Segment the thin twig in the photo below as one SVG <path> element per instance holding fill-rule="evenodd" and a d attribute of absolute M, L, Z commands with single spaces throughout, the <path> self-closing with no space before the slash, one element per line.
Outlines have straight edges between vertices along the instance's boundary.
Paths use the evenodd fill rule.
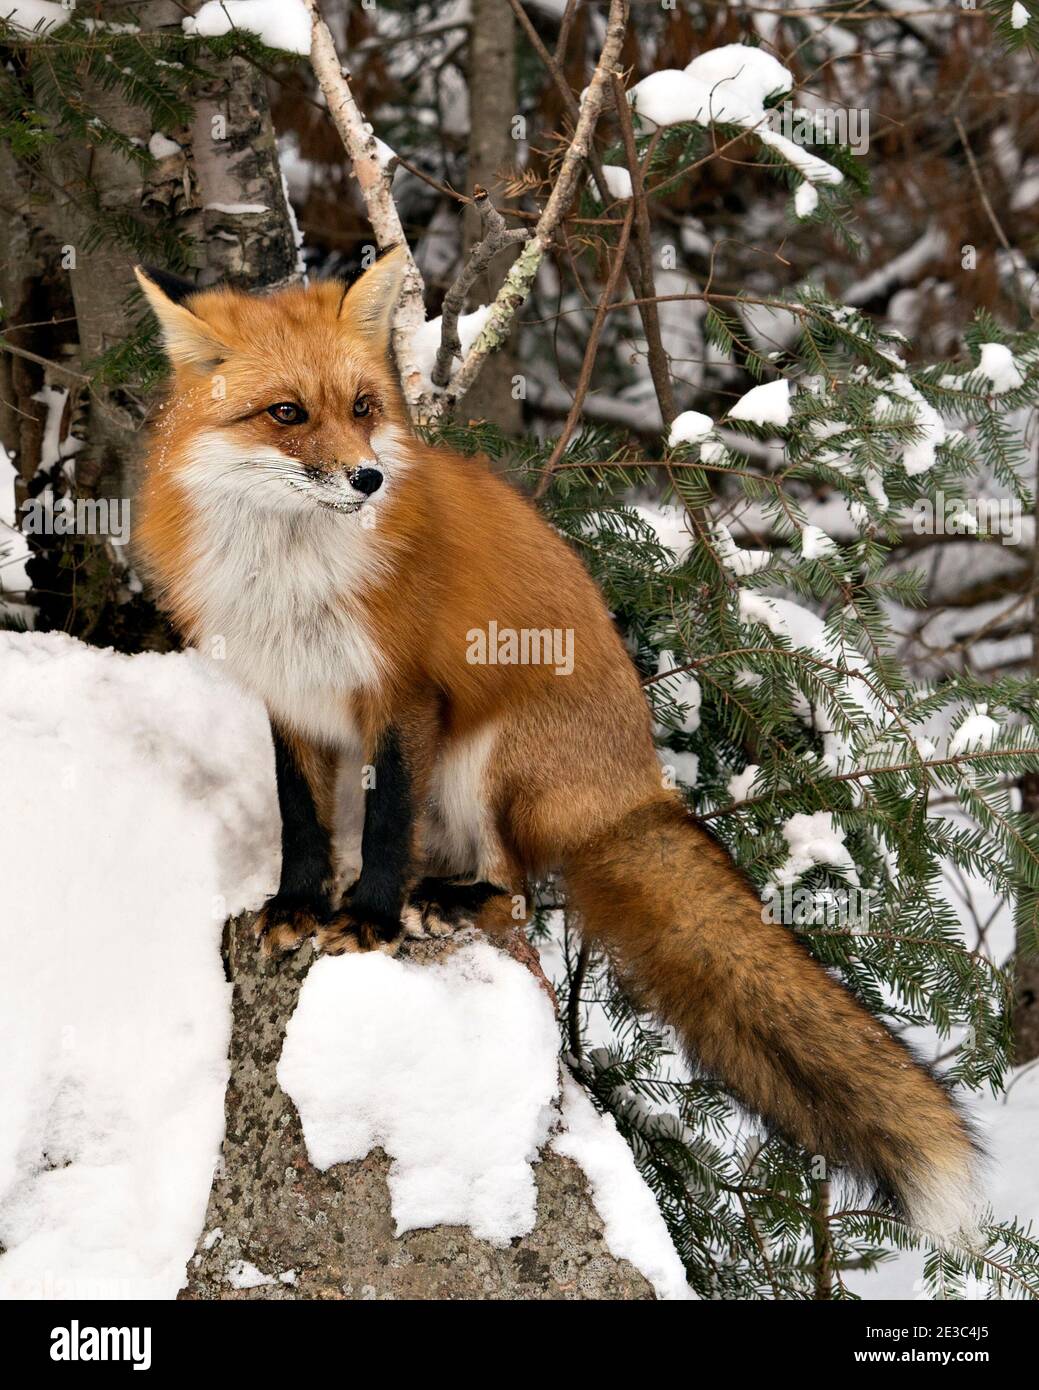
<path fill-rule="evenodd" d="M 652 297 L 654 289 L 648 212 L 645 203 L 645 183 L 640 173 L 636 184 L 638 159 L 630 110 L 620 73 L 614 72 L 611 77 L 618 117 L 625 140 L 625 149 L 633 184 L 633 196 L 643 199 L 643 214 L 637 224 L 640 246 L 645 236 L 646 254 L 637 255 L 634 246 L 628 247 L 625 258 L 627 274 L 637 301 L 647 343 L 647 353 L 652 381 L 665 426 L 670 426 L 675 413 L 670 373 L 660 334 L 659 315 Z M 521 26 L 552 79 L 571 117 L 576 118 L 578 110 L 577 102 L 566 80 L 558 61 L 546 48 L 519 0 L 507 0 Z M 602 163 L 593 147 L 589 152 L 589 165 L 598 194 L 605 210 L 615 200 L 609 188 Z M 651 149 L 655 149 L 661 133 L 659 128 L 653 137 Z M 630 145 L 625 130 L 625 121 L 631 133 Z M 644 232 L 639 223 L 645 223 Z"/>
<path fill-rule="evenodd" d="M 20 358 L 27 360 L 45 368 L 83 382 L 88 382 L 92 379 L 88 375 L 30 351 L 10 343 L 7 339 L 0 337 L 0 349 Z M 20 328 L 27 325 L 13 325 Z"/>
<path fill-rule="evenodd" d="M 669 361 L 663 346 L 655 286 L 650 219 L 643 171 L 638 156 L 632 116 L 623 82 L 619 73 L 615 72 L 612 77 L 616 110 L 632 184 L 632 196 L 636 207 L 635 226 L 640 270 L 641 286 L 634 285 L 638 297 L 646 302 L 638 305 L 646 336 L 648 364 L 666 430 L 670 428 L 676 413 Z M 646 158 L 647 169 L 660 131 L 654 137 Z"/>
<path fill-rule="evenodd" d="M 624 256 L 629 240 L 635 213 L 635 205 L 632 199 L 629 206 L 609 275 L 600 298 L 590 333 L 573 402 L 558 440 L 542 472 L 534 492 L 534 498 L 540 498 L 544 493 L 577 425 L 591 381 L 600 339 L 612 299 L 624 267 Z"/>

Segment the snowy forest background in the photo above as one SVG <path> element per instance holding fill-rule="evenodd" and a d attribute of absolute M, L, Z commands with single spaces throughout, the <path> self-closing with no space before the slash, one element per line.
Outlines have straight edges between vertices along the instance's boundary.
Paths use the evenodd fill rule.
<path fill-rule="evenodd" d="M 403 233 L 415 259 L 395 338 L 414 416 L 433 438 L 488 454 L 576 544 L 604 590 L 638 664 L 657 718 L 662 765 L 788 923 L 870 1004 L 960 1084 L 992 1155 L 987 1233 L 978 1247 L 936 1250 L 749 1120 L 671 1054 L 669 1037 L 631 1011 L 602 960 L 582 952 L 558 884 L 543 884 L 534 940 L 558 997 L 558 1037 L 528 1000 L 518 1012 L 544 1081 L 562 1048 L 570 1151 L 582 1153 L 608 1236 L 664 1296 L 795 1298 L 1039 1297 L 1035 1140 L 1039 1130 L 1039 760 L 1035 502 L 1039 384 L 1039 14 L 1032 0 L 966 6 L 899 0 L 734 4 L 719 0 L 460 0 L 450 3 L 322 3 L 333 51 L 311 46 L 313 6 L 303 1 L 0 3 L 0 749 L 2 1130 L 0 1149 L 0 1290 L 6 1296 L 174 1296 L 200 1233 L 222 1129 L 230 1003 L 219 955 L 224 918 L 259 906 L 278 872 L 271 750 L 263 712 L 177 643 L 134 571 L 132 505 L 145 416 L 164 366 L 131 272 L 136 262 L 249 288 L 356 273 Z M 397 1224 L 455 1221 L 494 1241 L 519 1235 L 537 1127 L 512 1132 L 519 1185 L 443 1211 L 400 1196 L 422 1165 L 399 1135 Z M 482 1082 L 487 1146 L 502 1138 L 495 1094 L 540 1094 L 503 1044 Z M 372 1144 L 422 1093 L 341 1092 L 367 1116 Z M 288 1297 L 297 1276 L 234 1253 L 231 1288 Z M 630 1173 L 584 1108 L 586 1094 L 632 1148 Z M 459 978 L 402 1039 L 416 1048 L 467 979 Z M 80 501 L 96 504 L 100 535 L 66 524 Z M 469 1171 L 446 1131 L 437 1160 L 458 1179 Z M 311 1037 L 337 1043 L 315 1004 Z M 296 1078 L 312 1101 L 329 1078 Z"/>

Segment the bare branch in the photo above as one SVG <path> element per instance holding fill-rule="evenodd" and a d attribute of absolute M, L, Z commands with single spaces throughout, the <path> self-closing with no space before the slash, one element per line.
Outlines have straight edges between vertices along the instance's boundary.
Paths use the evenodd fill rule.
<path fill-rule="evenodd" d="M 555 231 L 565 216 L 574 198 L 583 166 L 589 155 L 595 128 L 609 92 L 610 75 L 617 64 L 625 36 L 628 14 L 627 0 L 611 0 L 605 41 L 596 69 L 583 97 L 574 136 L 564 157 L 558 178 L 529 241 L 515 261 L 494 302 L 486 325 L 467 355 L 448 389 L 433 403 L 428 419 L 435 420 L 447 413 L 475 381 L 488 355 L 506 341 L 515 315 L 530 293 L 541 262 L 548 250 Z"/>
<path fill-rule="evenodd" d="M 636 209 L 635 222 L 641 287 L 636 289 L 636 295 L 647 301 L 639 307 L 646 337 L 649 369 L 666 429 L 674 421 L 676 411 L 669 359 L 663 346 L 655 286 L 650 218 L 643 171 L 638 156 L 632 116 L 621 74 L 615 72 L 612 76 L 615 104 L 632 184 L 632 195 Z M 654 136 L 646 161 L 648 167 L 658 136 Z M 628 271 L 634 287 L 638 284 Z"/>
<path fill-rule="evenodd" d="M 578 423 L 590 384 L 601 335 L 615 290 L 624 268 L 624 261 L 635 213 L 635 205 L 633 199 L 630 203 L 608 278 L 600 297 L 590 334 L 573 402 L 562 431 L 542 472 L 534 492 L 535 499 L 543 495 Z"/>
<path fill-rule="evenodd" d="M 638 160 L 631 114 L 620 72 L 610 74 L 618 118 L 625 144 L 625 152 L 633 182 L 633 194 L 637 203 L 635 229 L 639 244 L 639 252 L 630 244 L 625 255 L 626 272 L 636 298 L 646 338 L 649 370 L 665 427 L 669 426 L 676 414 L 670 368 L 662 342 L 658 310 L 650 298 L 654 292 L 650 227 L 644 179 L 637 168 Z M 578 106 L 556 58 L 547 50 L 519 0 L 507 0 L 545 67 L 571 116 L 577 118 Z M 593 148 L 588 154 L 592 177 L 604 208 L 609 207 L 614 198 L 609 188 L 602 162 Z"/>
<path fill-rule="evenodd" d="M 411 348 L 412 335 L 425 321 L 424 286 L 421 274 L 411 254 L 390 186 L 391 181 L 381 166 L 377 139 L 355 101 L 331 34 L 321 14 L 316 0 L 303 0 L 311 16 L 312 33 L 310 61 L 334 123 L 350 159 L 378 245 L 383 250 L 398 244 L 407 249 L 407 262 L 401 299 L 394 318 L 393 343 L 405 397 L 412 409 L 422 393 L 423 379 Z"/>
<path fill-rule="evenodd" d="M 463 355 L 458 330 L 458 321 L 468 293 L 495 255 L 510 245 L 527 242 L 529 234 L 523 229 L 508 229 L 500 212 L 494 207 L 486 190 L 477 184 L 471 200 L 481 219 L 483 238 L 472 247 L 469 257 L 445 296 L 443 307 L 441 340 L 431 378 L 434 386 L 441 388 L 448 386 L 452 362 Z"/>

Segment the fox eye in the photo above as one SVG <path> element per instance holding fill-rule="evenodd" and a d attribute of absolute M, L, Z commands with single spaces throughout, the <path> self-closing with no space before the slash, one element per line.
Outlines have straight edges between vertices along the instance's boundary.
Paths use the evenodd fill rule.
<path fill-rule="evenodd" d="M 367 416 L 371 413 L 371 401 L 369 395 L 361 394 L 355 400 L 353 406 L 353 415 L 359 418 Z"/>
<path fill-rule="evenodd" d="M 283 425 L 303 424 L 308 418 L 305 410 L 300 406 L 291 402 L 282 402 L 275 404 L 268 408 L 267 412 L 274 420 Z"/>

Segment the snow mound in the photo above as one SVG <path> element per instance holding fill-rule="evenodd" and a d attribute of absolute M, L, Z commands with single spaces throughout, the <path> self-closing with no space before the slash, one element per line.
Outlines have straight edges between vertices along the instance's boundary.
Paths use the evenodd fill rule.
<path fill-rule="evenodd" d="M 311 46 L 311 26 L 309 14 L 301 0 L 206 0 L 195 15 L 187 17 L 182 21 L 184 32 L 190 36 L 217 37 L 238 29 L 253 33 L 268 47 L 305 56 L 309 55 Z"/>
<path fill-rule="evenodd" d="M 631 1152 L 611 1116 L 599 1116 L 588 1096 L 569 1075 L 563 1080 L 563 1113 L 565 1128 L 553 1141 L 553 1149 L 577 1162 L 587 1175 L 597 1210 L 604 1223 L 607 1244 L 614 1256 L 626 1259 L 643 1273 L 663 1300 L 684 1300 L 692 1297 L 683 1266 L 673 1246 L 662 1215 L 652 1194 L 631 1161 Z"/>
<path fill-rule="evenodd" d="M 728 413 L 728 419 L 751 422 L 763 426 L 771 425 L 781 428 L 788 425 L 791 417 L 790 384 L 784 377 L 772 382 L 753 387 L 738 400 Z"/>
<path fill-rule="evenodd" d="M 794 87 L 794 79 L 790 70 L 762 48 L 737 43 L 733 43 L 701 53 L 686 66 L 686 73 L 702 82 L 711 89 L 726 92 L 730 90 L 738 92 L 741 101 L 757 109 L 763 109 L 766 99 L 773 95 L 789 92 Z"/>
<path fill-rule="evenodd" d="M 319 1169 L 361 1158 L 378 1145 L 390 1156 L 389 1190 L 397 1234 L 440 1224 L 468 1225 L 477 1237 L 500 1246 L 534 1229 L 538 1193 L 532 1166 L 559 1118 L 558 1033 L 549 998 L 526 968 L 482 940 L 470 940 L 432 966 L 375 954 L 321 958 L 309 971 L 288 1029 L 278 1069 L 279 1082 L 298 1109 L 310 1160 Z M 628 1146 L 582 1095 L 588 1110 L 567 1090 L 563 1114 L 565 1129 L 553 1144 L 585 1167 L 612 1253 L 638 1266 L 663 1297 L 673 1297 L 684 1275 L 651 1193 L 638 1173 Z"/>
<path fill-rule="evenodd" d="M 1024 378 L 1010 350 L 1005 345 L 989 342 L 981 345 L 980 351 L 979 372 L 990 380 L 995 394 L 999 394 L 1016 389 L 1023 385 Z"/>
<path fill-rule="evenodd" d="M 794 166 L 809 183 L 839 184 L 844 180 L 841 171 L 771 128 L 765 102 L 770 96 L 791 91 L 794 85 L 793 74 L 776 59 L 759 48 L 736 43 L 705 51 L 683 69 L 665 69 L 648 75 L 627 91 L 627 98 L 643 122 L 658 128 L 690 122 L 706 125 L 715 122 L 745 127 Z M 801 194 L 797 209 L 799 217 L 810 215 L 816 204 L 809 195 Z"/>
<path fill-rule="evenodd" d="M 695 443 L 706 437 L 714 429 L 714 421 L 710 416 L 693 410 L 680 413 L 672 423 L 668 439 L 668 448 L 675 448 L 684 443 Z"/>
<path fill-rule="evenodd" d="M 0 743 L 5 751 L 0 803 L 8 870 L 0 881 L 0 1185 L 0 1298 L 170 1298 L 179 1288 L 201 1224 L 222 1136 L 230 1000 L 218 950 L 223 917 L 261 900 L 277 862 L 278 835 L 272 755 L 265 714 L 193 654 L 123 656 L 89 647 L 60 634 L 0 633 Z"/>
<path fill-rule="evenodd" d="M 279 1082 L 298 1108 L 311 1161 L 320 1169 L 363 1157 L 378 1144 L 391 1156 L 390 1191 L 397 1232 L 444 1223 L 469 1225 L 479 1237 L 500 1245 L 533 1229 L 537 1194 L 530 1162 L 547 1138 L 557 1086 L 557 1036 L 547 1000 L 530 972 L 484 942 L 473 942 L 433 966 L 391 959 L 379 953 L 320 959 L 309 972 L 287 1032 L 278 1072 Z"/>

